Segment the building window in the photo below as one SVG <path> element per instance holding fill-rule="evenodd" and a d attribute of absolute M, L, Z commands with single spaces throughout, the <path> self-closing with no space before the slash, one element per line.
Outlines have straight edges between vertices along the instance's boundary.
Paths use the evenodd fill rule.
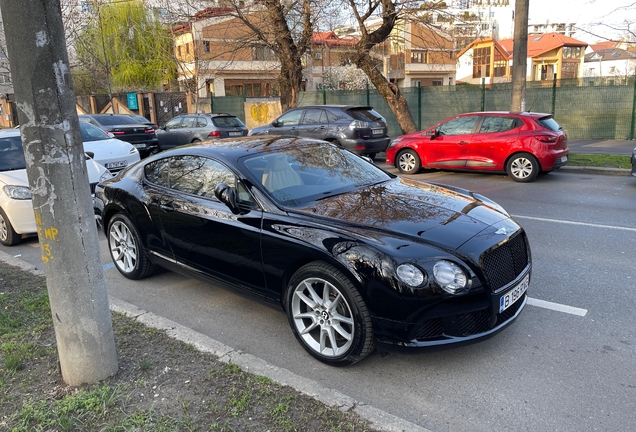
<path fill-rule="evenodd" d="M 486 47 L 480 48 L 473 49 L 473 78 L 477 78 L 490 77 L 490 58 L 491 56 L 490 51 L 490 47 Z"/>
<path fill-rule="evenodd" d="M 275 56 L 272 50 L 266 47 L 262 46 L 252 46 L 252 60 L 257 61 L 271 61 L 275 60 Z"/>
<path fill-rule="evenodd" d="M 9 73 L 3 72 L 4 73 L 0 73 L 0 83 L 5 84 L 9 83 L 11 82 L 11 78 Z"/>
<path fill-rule="evenodd" d="M 419 63 L 428 64 L 429 62 L 429 56 L 428 51 L 412 51 L 411 54 L 411 63 Z"/>
<path fill-rule="evenodd" d="M 441 86 L 443 85 L 443 81 L 441 80 L 433 80 L 432 83 L 433 86 Z"/>
<path fill-rule="evenodd" d="M 566 59 L 577 59 L 581 58 L 581 51 L 582 53 L 581 47 L 563 47 L 563 58 Z"/>
<path fill-rule="evenodd" d="M 177 57 L 180 59 L 184 58 L 183 57 L 183 46 L 181 45 L 180 44 L 177 48 Z"/>
<path fill-rule="evenodd" d="M 579 63 L 577 62 L 565 62 L 562 66 L 562 76 L 560 76 L 564 79 L 567 79 L 578 78 Z"/>
<path fill-rule="evenodd" d="M 506 71 L 507 61 L 497 49 L 495 49 L 494 52 L 493 77 L 501 77 L 506 76 Z"/>
<path fill-rule="evenodd" d="M 210 42 L 208 41 L 203 41 L 203 50 L 205 53 L 209 53 L 210 51 Z"/>

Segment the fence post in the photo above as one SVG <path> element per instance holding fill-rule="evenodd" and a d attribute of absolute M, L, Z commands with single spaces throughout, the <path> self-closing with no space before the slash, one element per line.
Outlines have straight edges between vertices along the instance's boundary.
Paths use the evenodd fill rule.
<path fill-rule="evenodd" d="M 481 110 L 482 112 L 485 111 L 485 78 L 482 78 L 482 82 L 481 103 Z"/>
<path fill-rule="evenodd" d="M 634 139 L 635 124 L 636 108 L 636 73 L 634 76 L 634 86 L 633 101 L 632 108 L 631 123 L 629 139 L 632 140 Z"/>
<path fill-rule="evenodd" d="M 323 99 L 323 105 L 326 105 L 326 90 L 324 84 L 322 90 L 323 95 L 322 93 Z"/>
<path fill-rule="evenodd" d="M 556 95 L 557 73 L 554 73 L 553 79 L 552 96 L 552 104 L 551 113 L 554 117 L 555 113 L 556 97 Z"/>
<path fill-rule="evenodd" d="M 210 93 L 210 105 L 211 113 L 214 113 L 214 105 L 213 101 L 214 97 L 212 93 Z"/>
<path fill-rule="evenodd" d="M 370 96 L 369 83 L 367 79 L 366 84 L 366 102 L 367 106 L 370 106 Z"/>
<path fill-rule="evenodd" d="M 422 82 L 418 81 L 418 106 L 418 130 L 421 130 L 421 112 L 422 108 L 421 99 L 421 83 Z"/>

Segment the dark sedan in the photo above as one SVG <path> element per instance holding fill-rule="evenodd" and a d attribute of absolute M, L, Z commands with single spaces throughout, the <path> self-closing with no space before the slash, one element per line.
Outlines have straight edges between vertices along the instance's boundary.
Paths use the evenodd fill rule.
<path fill-rule="evenodd" d="M 158 140 L 153 126 L 146 124 L 141 124 L 139 121 L 128 115 L 106 114 L 83 114 L 79 116 L 79 120 L 85 122 L 90 123 L 111 134 L 117 139 L 128 142 L 134 146 L 139 152 L 142 157 L 158 152 Z"/>
<path fill-rule="evenodd" d="M 299 342 L 312 356 L 332 366 L 356 363 L 377 348 L 380 352 L 409 351 L 487 339 L 512 322 L 525 306 L 531 274 L 531 255 L 526 233 L 503 208 L 487 198 L 468 191 L 396 177 L 360 157 L 333 144 L 317 140 L 261 136 L 221 140 L 210 143 L 188 145 L 152 156 L 97 186 L 96 201 L 116 268 L 127 278 L 140 279 L 151 275 L 159 266 L 205 280 L 222 283 L 258 299 L 282 307 Z"/>

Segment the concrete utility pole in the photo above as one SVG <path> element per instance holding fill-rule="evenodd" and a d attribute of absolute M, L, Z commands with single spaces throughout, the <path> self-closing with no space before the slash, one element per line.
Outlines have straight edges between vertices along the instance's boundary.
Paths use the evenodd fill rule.
<path fill-rule="evenodd" d="M 517 112 L 525 111 L 525 95 L 526 83 L 527 61 L 528 29 L 528 22 L 529 0 L 516 0 L 515 5 L 515 18 L 514 35 L 513 58 L 512 89 L 512 94 L 510 111 Z"/>
<path fill-rule="evenodd" d="M 28 175 L 56 337 L 62 376 L 66 383 L 73 386 L 100 381 L 116 373 L 118 366 L 112 324 L 103 272 L 80 131 L 65 39 L 59 0 L 0 0 L 17 105 Z"/>

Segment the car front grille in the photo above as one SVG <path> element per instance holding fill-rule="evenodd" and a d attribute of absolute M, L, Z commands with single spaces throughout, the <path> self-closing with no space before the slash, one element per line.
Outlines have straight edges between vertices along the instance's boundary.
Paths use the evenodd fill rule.
<path fill-rule="evenodd" d="M 483 271 L 491 291 L 493 293 L 516 279 L 528 265 L 529 261 L 529 250 L 525 233 L 521 232 L 498 247 L 490 250 L 482 255 L 480 260 Z"/>

